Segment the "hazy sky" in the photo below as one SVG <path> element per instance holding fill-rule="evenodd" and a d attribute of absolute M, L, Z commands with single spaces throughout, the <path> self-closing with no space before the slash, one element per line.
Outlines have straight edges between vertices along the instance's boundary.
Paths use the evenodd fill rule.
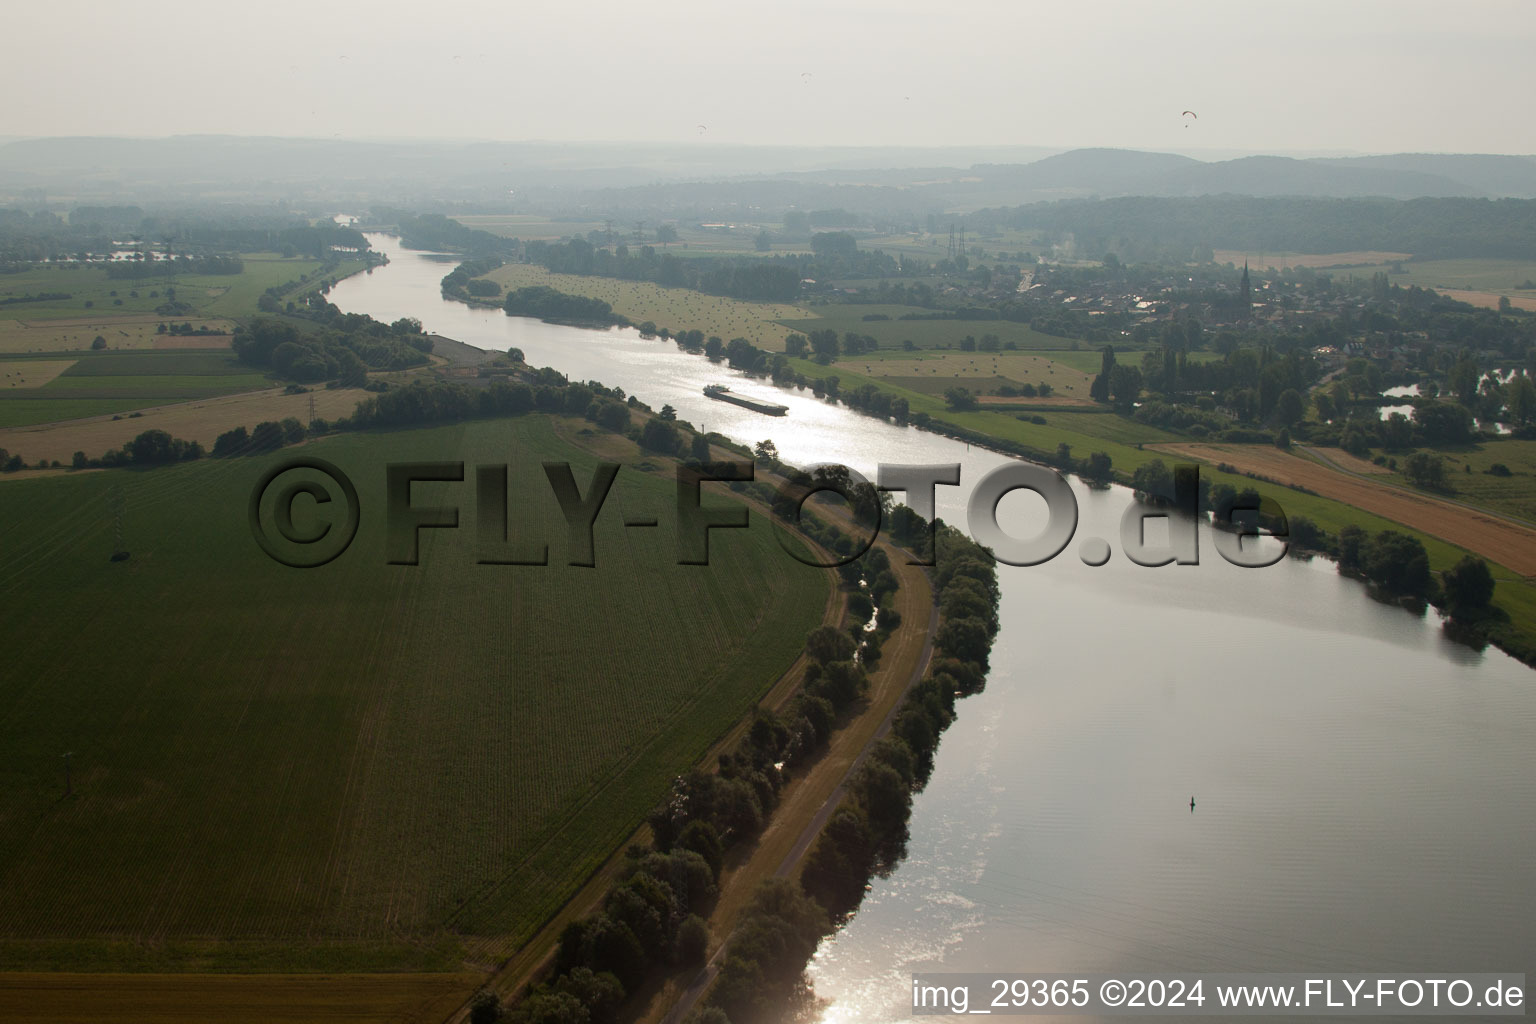
<path fill-rule="evenodd" d="M 815 144 L 949 144 L 1106 145 L 1155 149 L 1535 152 L 1536 2 L 1493 0 L 1458 5 L 1399 0 L 1165 2 L 840 0 L 553 2 L 261 0 L 257 2 L 54 0 L 12 5 L 5 16 L 10 47 L 0 67 L 0 135 L 229 134 Z"/>

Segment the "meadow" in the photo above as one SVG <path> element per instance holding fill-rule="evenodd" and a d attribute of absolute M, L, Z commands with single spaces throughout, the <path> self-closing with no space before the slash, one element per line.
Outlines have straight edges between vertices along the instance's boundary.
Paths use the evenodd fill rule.
<path fill-rule="evenodd" d="M 758 347 L 782 352 L 787 330 L 783 321 L 816 316 L 804 308 L 788 304 L 751 302 L 704 294 L 687 288 L 670 288 L 651 283 L 593 276 L 554 274 L 537 265 L 512 263 L 485 276 L 501 285 L 504 292 L 520 287 L 544 285 L 566 293 L 594 297 L 610 303 L 614 311 L 639 324 L 648 321 L 676 332 L 696 329 L 727 341 L 742 336 Z"/>
<path fill-rule="evenodd" d="M 115 470 L 0 481 L 0 571 L 7 670 L 0 692 L 0 916 L 0 966 L 11 971 L 82 963 L 93 969 L 202 970 L 459 970 L 466 956 L 484 962 L 517 947 L 628 836 L 670 783 L 772 686 L 823 614 L 829 578 L 787 556 L 754 511 L 752 529 L 714 532 L 710 567 L 677 566 L 673 537 L 674 473 L 659 460 L 635 460 L 620 471 L 595 530 L 596 569 L 567 565 L 567 531 L 540 464 L 567 461 L 585 491 L 595 459 L 557 437 L 550 419 L 533 416 L 422 430 L 336 436 L 267 456 L 192 463 L 147 471 Z M 331 460 L 357 484 L 362 522 L 350 549 L 320 569 L 290 569 L 266 558 L 251 537 L 246 504 L 261 473 L 297 454 Z M 461 528 L 420 530 L 420 565 L 385 564 L 385 463 L 462 459 L 467 482 L 416 484 L 414 505 L 458 505 Z M 509 463 L 513 543 L 549 542 L 549 566 L 478 565 L 474 466 Z M 294 522 L 307 531 L 320 513 L 302 498 Z M 624 519 L 658 516 L 659 530 L 625 529 Z M 127 561 L 110 561 L 119 529 Z M 732 501 L 707 487 L 706 505 Z"/>
<path fill-rule="evenodd" d="M 933 310 L 897 305 L 818 303 L 811 307 L 815 318 L 802 321 L 779 319 L 786 328 L 803 333 L 811 330 L 834 329 L 841 336 L 848 332 L 874 337 L 882 349 L 903 350 L 908 340 L 918 349 L 958 348 L 966 335 L 979 339 L 987 334 L 997 335 L 1000 346 L 1011 342 L 1020 350 L 1041 350 L 1060 349 L 1096 352 L 1099 346 L 1094 343 L 1061 338 L 1036 331 L 1026 324 L 1002 320 L 900 320 L 901 315 L 932 316 Z M 865 316 L 887 316 L 886 320 L 865 320 Z"/>
<path fill-rule="evenodd" d="M 1536 442 L 1504 438 L 1497 440 L 1485 440 L 1472 445 L 1418 449 L 1445 459 L 1446 481 L 1453 490 L 1449 496 L 1456 500 L 1464 501 L 1536 524 Z M 1399 470 L 1385 477 L 1406 487 L 1412 487 Z M 1497 463 L 1509 470 L 1508 476 L 1490 474 L 1488 470 Z M 1396 460 L 1400 468 L 1406 459 L 1406 455 L 1398 455 Z"/>

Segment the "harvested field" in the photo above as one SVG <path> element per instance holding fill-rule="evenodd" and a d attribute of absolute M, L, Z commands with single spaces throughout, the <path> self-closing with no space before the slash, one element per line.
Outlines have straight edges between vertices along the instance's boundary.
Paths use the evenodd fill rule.
<path fill-rule="evenodd" d="M 505 292 L 524 286 L 545 285 L 567 293 L 593 297 L 609 303 L 615 311 L 638 324 L 649 321 L 675 332 L 696 329 L 727 341 L 738 336 L 770 351 L 783 351 L 785 336 L 791 331 L 780 323 L 787 319 L 815 318 L 815 314 L 801 307 L 783 303 L 741 301 L 682 288 L 666 287 L 648 282 L 565 274 L 552 274 L 540 266 L 528 264 L 508 264 L 485 276 L 501 285 Z"/>
<path fill-rule="evenodd" d="M 38 388 L 50 382 L 75 364 L 76 360 L 29 360 L 25 361 L 8 361 L 0 364 L 0 386 L 11 388 L 30 389 Z"/>
<path fill-rule="evenodd" d="M 1146 446 L 1150 449 L 1214 464 L 1224 462 L 1244 471 L 1284 484 L 1302 486 L 1318 494 L 1402 524 L 1465 549 L 1525 576 L 1536 575 L 1536 531 L 1482 511 L 1398 487 L 1366 481 L 1267 446 L 1193 443 L 1166 443 Z"/>
<path fill-rule="evenodd" d="M 249 429 L 264 420 L 279 420 L 291 416 L 305 423 L 309 421 L 309 400 L 313 394 L 317 417 L 329 420 L 352 415 L 357 403 L 368 394 L 360 389 L 321 389 L 303 394 L 288 395 L 276 388 L 223 397 L 144 408 L 139 415 L 105 415 L 40 425 L 0 429 L 0 447 L 23 455 L 29 463 L 41 458 L 68 463 L 76 450 L 95 458 L 108 450 L 118 448 L 146 430 L 161 429 L 181 439 L 199 441 L 209 450 L 219 434 L 242 425 Z"/>
<path fill-rule="evenodd" d="M 984 408 L 994 411 L 1006 411 L 1012 409 L 1029 409 L 1034 410 L 1055 408 L 1092 407 L 1095 403 L 1087 398 L 1054 394 L 1047 397 L 1008 397 L 996 395 L 985 395 L 977 397 L 978 404 Z"/>
<path fill-rule="evenodd" d="M 229 349 L 232 338 L 228 335 L 206 336 L 189 336 L 157 335 L 152 347 L 157 350 L 206 349 Z"/>
<path fill-rule="evenodd" d="M 1483 308 L 1498 309 L 1501 295 L 1491 292 L 1441 288 L 1436 290 L 1446 297 Z M 1513 308 L 1536 313 L 1536 296 L 1511 294 L 1507 296 Z"/>
<path fill-rule="evenodd" d="M 1302 267 L 1314 268 L 1388 264 L 1412 259 L 1413 254 L 1376 251 L 1360 251 L 1326 254 L 1309 254 L 1246 252 L 1235 250 L 1219 250 L 1214 252 L 1214 261 L 1219 264 L 1230 263 L 1240 266 L 1246 261 L 1255 269 Z"/>
<path fill-rule="evenodd" d="M 153 314 L 107 314 L 103 316 L 45 320 L 0 320 L 0 353 L 48 353 L 90 350 L 96 336 L 104 338 L 109 349 L 186 348 L 227 348 L 234 325 L 230 320 L 182 317 L 174 322 L 190 322 L 194 328 L 221 330 L 226 334 L 210 336 L 173 336 L 156 334 L 156 327 L 169 319 Z"/>
<path fill-rule="evenodd" d="M 207 975 L 23 973 L 0 973 L 0 1024 L 67 1024 L 87 1020 L 132 1021 L 136 1024 L 219 1021 L 223 1024 L 325 1024 L 347 1020 L 390 1021 L 405 1024 L 442 1021 L 474 989 L 477 976 L 456 974 L 246 975 Z"/>
<path fill-rule="evenodd" d="M 1326 464 L 1330 463 L 1334 466 L 1355 473 L 1377 475 L 1390 475 L 1392 471 L 1386 466 L 1377 464 L 1367 459 L 1356 456 L 1337 448 L 1324 449 L 1312 447 L 1298 446 L 1308 454 Z"/>

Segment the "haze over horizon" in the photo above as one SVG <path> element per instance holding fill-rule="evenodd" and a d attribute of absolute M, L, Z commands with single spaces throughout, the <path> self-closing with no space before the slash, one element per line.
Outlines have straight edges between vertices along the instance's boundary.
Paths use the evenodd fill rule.
<path fill-rule="evenodd" d="M 643 7 L 599 0 L 585 10 L 515 9 L 476 0 L 444 9 L 396 0 L 317 5 L 281 0 L 257 7 L 221 9 L 217 22 L 191 0 L 155 0 L 122 8 L 63 0 L 12 12 L 13 38 L 29 40 L 0 70 L 0 85 L 27 100 L 0 119 L 0 137 L 230 135 L 367 139 L 522 140 L 825 146 L 1127 148 L 1199 154 L 1536 153 L 1536 135 L 1512 105 L 1536 91 L 1536 9 L 1518 0 L 1486 0 L 1469 19 L 1424 2 L 1299 2 L 1263 9 L 1204 0 L 1170 8 L 1103 0 L 1063 9 L 990 0 L 959 7 L 865 0 L 733 8 L 725 19 L 716 5 L 684 0 Z"/>

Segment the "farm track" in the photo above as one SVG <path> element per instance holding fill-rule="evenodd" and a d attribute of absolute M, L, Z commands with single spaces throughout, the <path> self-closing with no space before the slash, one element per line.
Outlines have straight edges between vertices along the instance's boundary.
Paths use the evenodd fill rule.
<path fill-rule="evenodd" d="M 1320 495 L 1402 524 L 1473 552 L 1524 577 L 1536 576 L 1536 528 L 1515 519 L 1475 507 L 1386 484 L 1331 466 L 1262 446 L 1196 443 L 1147 444 L 1147 449 L 1192 458 L 1212 465 L 1225 462 L 1239 471 L 1269 478 L 1283 485 L 1298 485 Z"/>

